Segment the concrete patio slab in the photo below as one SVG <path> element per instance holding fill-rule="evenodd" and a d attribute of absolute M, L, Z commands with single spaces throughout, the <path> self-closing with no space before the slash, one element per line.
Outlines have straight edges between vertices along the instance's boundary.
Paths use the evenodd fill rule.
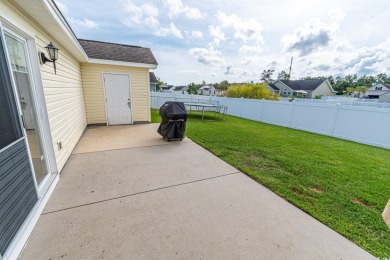
<path fill-rule="evenodd" d="M 72 154 L 61 175 L 61 179 L 43 212 L 45 213 L 73 207 L 137 193 L 159 188 L 237 172 L 236 169 L 204 149 L 192 142 L 182 143 L 173 141 L 170 145 L 164 145 L 88 153 Z"/>
<path fill-rule="evenodd" d="M 25 259 L 246 259 L 375 259 L 374 257 L 313 218 L 188 139 L 183 142 L 165 142 L 155 131 L 158 125 L 142 125 L 138 126 L 100 127 L 88 129 L 61 173 L 61 179 L 38 222 L 20 258 Z"/>
<path fill-rule="evenodd" d="M 168 142 L 161 137 L 157 132 L 159 124 L 143 124 L 139 125 L 127 125 L 105 126 L 88 126 L 86 130 L 75 148 L 72 154 L 102 151 L 120 149 L 152 146 L 174 144 L 178 144 L 179 142 Z M 187 137 L 180 142 L 182 143 L 189 142 Z"/>
<path fill-rule="evenodd" d="M 257 183 L 240 173 L 177 186 L 81 207 L 43 215 L 20 259 L 174 259 L 375 259 L 363 250 Z"/>

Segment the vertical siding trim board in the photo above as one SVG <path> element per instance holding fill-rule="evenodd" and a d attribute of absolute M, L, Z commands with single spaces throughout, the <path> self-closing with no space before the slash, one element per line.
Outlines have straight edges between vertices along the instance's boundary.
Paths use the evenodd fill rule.
<path fill-rule="evenodd" d="M 103 89 L 103 97 L 104 101 L 103 104 L 104 102 L 105 118 L 106 124 L 108 127 L 109 123 L 108 117 L 107 104 L 107 100 L 105 86 L 105 81 L 104 76 L 105 72 L 101 73 L 101 77 Z M 131 77 L 129 74 L 130 81 L 131 81 Z M 131 96 L 131 91 L 130 94 Z M 129 83 L 131 84 L 131 82 Z"/>

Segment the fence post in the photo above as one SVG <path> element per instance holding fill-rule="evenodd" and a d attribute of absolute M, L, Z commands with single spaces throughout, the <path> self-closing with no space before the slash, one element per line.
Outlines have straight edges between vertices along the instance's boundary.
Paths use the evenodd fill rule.
<path fill-rule="evenodd" d="M 263 113 L 265 100 L 264 97 L 261 101 L 261 107 L 259 121 L 262 122 L 263 122 L 262 117 L 263 119 Z"/>
<path fill-rule="evenodd" d="M 337 103 L 336 106 L 335 116 L 333 118 L 332 126 L 330 136 L 334 136 L 334 132 L 335 128 L 338 115 L 340 107 L 340 103 Z"/>
<path fill-rule="evenodd" d="M 240 117 L 242 117 L 242 110 L 244 99 L 245 98 L 241 97 L 241 101 L 240 112 Z"/>
<path fill-rule="evenodd" d="M 293 118 L 295 106 L 295 100 L 292 100 L 292 108 L 290 120 L 288 126 L 290 129 L 291 127 L 291 126 Z"/>

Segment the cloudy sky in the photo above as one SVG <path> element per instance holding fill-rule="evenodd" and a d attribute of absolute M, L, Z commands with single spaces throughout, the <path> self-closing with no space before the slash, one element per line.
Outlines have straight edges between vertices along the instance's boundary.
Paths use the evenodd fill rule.
<path fill-rule="evenodd" d="M 259 82 L 262 70 L 275 69 L 275 75 L 282 70 L 288 71 L 291 57 L 294 57 L 291 76 L 293 80 L 306 76 L 324 76 L 333 75 L 390 73 L 390 0 L 282 0 L 210 0 L 206 1 L 184 0 L 115 0 L 105 1 L 55 0 L 76 34 L 78 38 L 104 41 L 149 47 L 153 52 L 159 64 L 158 68 L 154 71 L 157 77 L 170 84 L 178 85 L 204 81 L 211 83 L 227 80 L 231 82 Z"/>

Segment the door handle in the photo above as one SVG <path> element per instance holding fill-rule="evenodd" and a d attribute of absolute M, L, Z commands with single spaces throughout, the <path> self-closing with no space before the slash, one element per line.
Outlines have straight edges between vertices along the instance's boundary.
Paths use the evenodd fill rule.
<path fill-rule="evenodd" d="M 127 103 L 129 107 L 130 109 L 131 107 L 131 101 L 128 101 Z"/>

